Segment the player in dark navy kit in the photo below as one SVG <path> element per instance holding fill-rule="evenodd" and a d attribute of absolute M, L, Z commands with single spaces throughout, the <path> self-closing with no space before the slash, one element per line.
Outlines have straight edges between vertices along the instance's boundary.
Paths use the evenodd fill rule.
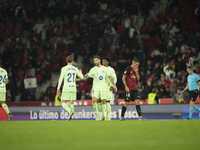
<path fill-rule="evenodd" d="M 137 87 L 137 81 L 141 80 L 140 79 L 140 77 L 138 73 L 139 61 L 137 58 L 134 58 L 131 65 L 127 67 L 126 68 L 123 75 L 122 80 L 125 87 L 125 103 L 122 107 L 121 117 L 120 120 L 125 120 L 124 117 L 125 111 L 126 113 L 127 106 L 128 106 L 130 101 L 135 101 L 136 107 L 137 112 L 139 116 L 139 120 L 144 120 L 144 118 L 142 116 L 140 104 L 140 98 Z"/>

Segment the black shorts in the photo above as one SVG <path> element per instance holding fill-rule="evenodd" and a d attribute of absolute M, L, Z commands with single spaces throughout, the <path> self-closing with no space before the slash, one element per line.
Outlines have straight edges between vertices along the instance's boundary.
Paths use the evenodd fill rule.
<path fill-rule="evenodd" d="M 198 90 L 192 90 L 194 91 L 189 91 L 190 96 L 190 100 L 195 102 L 197 98 L 198 94 Z"/>
<path fill-rule="evenodd" d="M 140 97 L 138 90 L 130 90 L 130 91 L 128 94 L 125 90 L 125 102 L 127 102 L 134 101 L 138 99 L 139 101 Z"/>

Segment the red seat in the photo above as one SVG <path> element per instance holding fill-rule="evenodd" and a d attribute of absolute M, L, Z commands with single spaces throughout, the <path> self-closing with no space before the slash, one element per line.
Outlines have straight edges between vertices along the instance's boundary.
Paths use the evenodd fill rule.
<path fill-rule="evenodd" d="M 76 35 L 78 31 L 78 29 L 76 28 L 73 29 L 73 34 Z"/>
<path fill-rule="evenodd" d="M 64 29 L 64 34 L 67 35 L 71 33 L 71 29 L 66 29 L 68 28 Z"/>
<path fill-rule="evenodd" d="M 155 22 L 155 20 L 151 19 L 150 21 L 149 19 L 148 25 L 149 27 L 153 27 Z"/>
<path fill-rule="evenodd" d="M 52 69 L 54 72 L 58 72 L 59 70 L 60 64 L 59 63 L 55 63 L 54 65 L 53 63 Z"/>
<path fill-rule="evenodd" d="M 6 35 L 7 39 L 9 37 L 11 37 L 12 31 L 9 29 L 7 29 L 6 31 Z"/>
<path fill-rule="evenodd" d="M 16 37 L 20 37 L 21 33 L 21 31 L 19 30 L 14 30 L 14 36 Z"/>
<path fill-rule="evenodd" d="M 193 24 L 189 23 L 191 24 L 187 24 L 187 29 L 191 31 L 193 28 Z"/>
<path fill-rule="evenodd" d="M 173 20 L 179 17 L 179 14 L 178 13 L 174 13 L 171 15 L 172 19 Z"/>
<path fill-rule="evenodd" d="M 12 28 L 13 30 L 14 25 L 12 24 L 7 24 L 6 28 L 11 30 Z"/>
<path fill-rule="evenodd" d="M 183 32 L 186 31 L 186 24 L 182 24 L 181 27 L 181 29 Z"/>
<path fill-rule="evenodd" d="M 59 37 L 61 37 L 63 33 L 63 30 L 61 29 L 57 29 L 56 31 L 56 35 Z"/>
<path fill-rule="evenodd" d="M 50 37 L 52 37 L 54 36 L 54 29 L 50 29 L 48 30 Z"/>
<path fill-rule="evenodd" d="M 160 14 L 157 14 L 157 17 L 159 21 L 162 21 L 164 16 L 161 12 Z"/>
<path fill-rule="evenodd" d="M 63 57 L 67 57 L 69 54 L 69 52 L 65 50 L 64 50 L 62 55 Z"/>
<path fill-rule="evenodd" d="M 123 27 L 122 26 L 118 26 L 117 32 L 118 31 L 123 38 L 125 35 L 125 31 Z"/>
<path fill-rule="evenodd" d="M 23 80 L 24 78 L 24 72 L 25 74 L 24 70 L 18 70 L 17 72 L 17 76 L 21 79 L 19 80 Z"/>
<path fill-rule="evenodd" d="M 140 31 L 142 34 L 146 32 L 146 26 L 141 26 L 140 29 Z"/>
<path fill-rule="evenodd" d="M 44 53 L 42 52 L 41 51 L 38 55 L 37 61 L 38 60 L 39 60 L 43 62 L 44 60 Z"/>
<path fill-rule="evenodd" d="M 22 26 L 21 24 L 15 24 L 15 30 L 20 30 Z"/>
<path fill-rule="evenodd" d="M 37 83 L 37 84 L 41 84 L 42 76 L 38 74 L 36 77 Z"/>

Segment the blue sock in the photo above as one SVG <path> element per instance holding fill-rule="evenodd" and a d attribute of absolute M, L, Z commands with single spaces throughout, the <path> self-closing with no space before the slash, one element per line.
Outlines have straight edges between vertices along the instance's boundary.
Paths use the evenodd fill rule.
<path fill-rule="evenodd" d="M 194 109 L 198 112 L 200 113 L 200 111 L 199 107 L 196 106 Z"/>
<path fill-rule="evenodd" d="M 193 107 L 190 107 L 190 109 L 189 118 L 192 119 L 193 109 Z"/>

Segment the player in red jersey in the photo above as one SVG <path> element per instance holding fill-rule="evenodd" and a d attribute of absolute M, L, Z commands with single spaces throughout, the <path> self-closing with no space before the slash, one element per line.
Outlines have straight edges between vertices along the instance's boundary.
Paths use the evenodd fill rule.
<path fill-rule="evenodd" d="M 136 107 L 137 112 L 139 116 L 139 120 L 144 120 L 144 118 L 142 116 L 140 104 L 140 98 L 137 87 L 137 81 L 141 80 L 138 72 L 139 60 L 136 58 L 134 58 L 131 65 L 127 67 L 126 68 L 123 75 L 122 80 L 125 87 L 125 103 L 122 107 L 121 117 L 120 120 L 125 120 L 124 117 L 125 111 L 126 113 L 127 106 L 128 106 L 130 101 L 135 101 Z"/>

